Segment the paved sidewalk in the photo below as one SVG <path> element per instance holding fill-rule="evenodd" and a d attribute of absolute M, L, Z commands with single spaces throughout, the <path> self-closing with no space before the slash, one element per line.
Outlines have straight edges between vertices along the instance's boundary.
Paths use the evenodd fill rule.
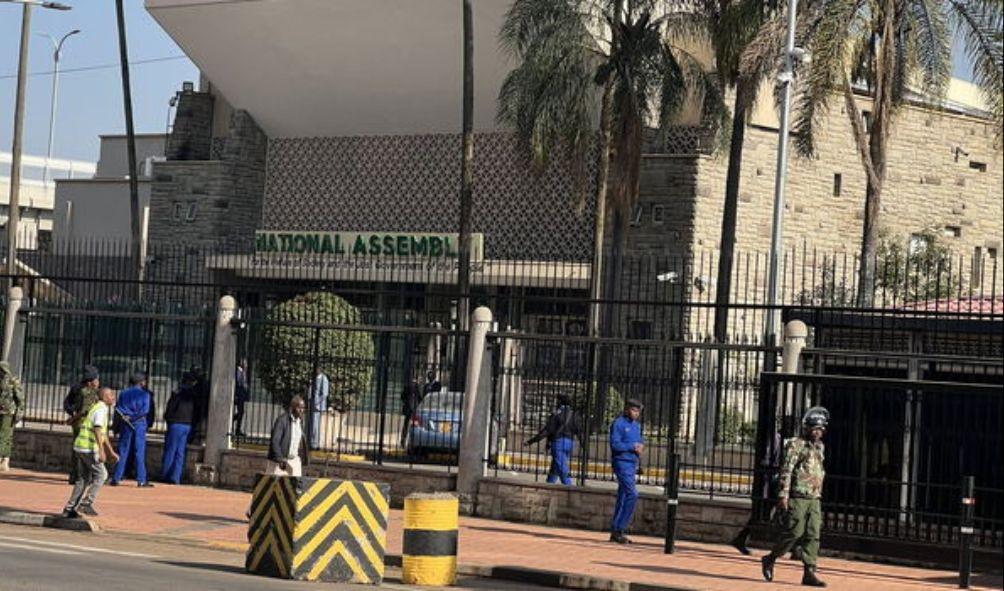
<path fill-rule="evenodd" d="M 775 584 L 764 583 L 760 575 L 758 557 L 743 557 L 727 546 L 680 541 L 676 555 L 662 555 L 662 542 L 659 538 L 635 537 L 636 544 L 626 547 L 610 544 L 603 533 L 533 526 L 481 519 L 461 518 L 460 563 L 484 566 L 512 566 L 557 571 L 623 581 L 713 591 L 800 589 L 801 565 L 787 561 L 779 563 Z M 152 489 L 139 489 L 129 480 L 121 486 L 103 488 L 97 504 L 101 515 L 94 519 L 105 532 L 175 537 L 232 550 L 246 549 L 246 524 L 243 516 L 251 497 L 245 493 L 197 487 L 160 485 Z M 859 591 L 895 591 L 957 588 L 957 575 L 950 571 L 899 567 L 873 563 L 823 558 L 819 574 L 836 590 Z M 70 492 L 63 475 L 15 470 L 0 476 L 0 509 L 58 513 Z M 387 553 L 401 553 L 401 511 L 392 511 Z M 974 579 L 976 589 L 1004 589 L 1001 577 L 980 575 Z"/>

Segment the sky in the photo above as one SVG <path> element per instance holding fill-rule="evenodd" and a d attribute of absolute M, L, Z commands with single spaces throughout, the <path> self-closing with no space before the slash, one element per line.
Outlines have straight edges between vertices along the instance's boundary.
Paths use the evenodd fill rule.
<path fill-rule="evenodd" d="M 98 160 L 99 134 L 124 133 L 124 123 L 114 0 L 61 0 L 74 8 L 70 11 L 33 9 L 32 30 L 24 139 L 26 154 L 45 156 L 48 137 L 52 78 L 52 44 L 42 33 L 58 38 L 75 28 L 82 31 L 65 42 L 61 61 L 53 157 L 90 161 Z M 184 81 L 198 82 L 198 70 L 146 11 L 141 0 L 125 0 L 136 133 L 161 133 L 167 125 L 168 102 Z M 10 151 L 13 131 L 13 114 L 21 19 L 21 6 L 0 1 L 0 151 Z M 955 76 L 971 80 L 971 72 L 964 54 L 956 43 Z"/>

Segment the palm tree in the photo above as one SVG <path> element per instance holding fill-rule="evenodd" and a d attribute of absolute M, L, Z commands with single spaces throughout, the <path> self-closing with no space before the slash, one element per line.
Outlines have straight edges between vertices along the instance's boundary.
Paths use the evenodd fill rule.
<path fill-rule="evenodd" d="M 857 299 L 858 306 L 872 306 L 876 280 L 875 271 L 882 195 L 886 174 L 888 145 L 896 112 L 910 92 L 920 92 L 928 101 L 942 98 L 950 78 L 952 66 L 951 43 L 953 28 L 962 36 L 974 67 L 975 80 L 982 90 L 1000 129 L 1002 110 L 1002 17 L 1004 6 L 1000 0 L 811 0 L 803 17 L 805 37 L 803 42 L 811 49 L 812 63 L 798 82 L 800 90 L 793 129 L 798 150 L 805 155 L 815 152 L 815 129 L 835 94 L 842 95 L 861 163 L 866 174 L 866 190 Z M 856 88 L 863 86 L 873 96 L 869 120 L 865 121 L 855 99 Z"/>
<path fill-rule="evenodd" d="M 720 247 L 716 293 L 714 332 L 716 342 L 724 342 L 727 337 L 728 318 L 738 210 L 738 201 L 745 132 L 748 118 L 766 72 L 757 71 L 744 74 L 740 69 L 740 58 L 750 45 L 762 34 L 761 28 L 778 9 L 776 0 L 702 0 L 691 5 L 691 10 L 681 11 L 671 16 L 668 22 L 670 34 L 676 39 L 688 39 L 712 49 L 715 68 L 720 87 L 734 89 L 730 144 L 720 237 Z"/>
<path fill-rule="evenodd" d="M 691 53 L 672 42 L 666 34 L 667 13 L 661 0 L 515 0 L 507 13 L 500 35 L 500 43 L 519 65 L 506 76 L 499 94 L 498 121 L 514 129 L 520 146 L 527 152 L 535 169 L 542 170 L 559 149 L 570 155 L 578 175 L 584 175 L 586 157 L 593 149 L 594 121 L 600 121 L 596 191 L 596 217 L 593 283 L 596 287 L 600 279 L 601 251 L 607 209 L 613 214 L 611 258 L 604 280 L 607 299 L 615 292 L 629 211 L 638 198 L 644 127 L 652 121 L 664 128 L 671 123 L 689 97 L 702 100 L 709 117 L 723 118 L 726 112 L 717 82 Z M 603 325 L 609 330 L 612 306 L 607 306 Z M 594 309 L 598 291 L 594 290 Z"/>

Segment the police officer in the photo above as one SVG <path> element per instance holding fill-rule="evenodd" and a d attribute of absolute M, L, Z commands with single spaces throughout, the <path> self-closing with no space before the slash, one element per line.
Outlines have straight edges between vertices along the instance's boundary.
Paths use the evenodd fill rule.
<path fill-rule="evenodd" d="M 146 464 L 146 440 L 151 404 L 151 393 L 146 389 L 147 377 L 144 372 L 136 372 L 130 379 L 131 387 L 123 391 L 119 395 L 115 411 L 123 424 L 119 433 L 118 452 L 120 457 L 109 485 L 117 486 L 124 477 L 129 459 L 133 456 L 136 473 L 138 487 L 153 487 L 148 478 Z"/>
<path fill-rule="evenodd" d="M 613 422 L 610 429 L 610 445 L 613 471 L 618 483 L 617 499 L 612 520 L 610 541 L 622 544 L 632 543 L 624 534 L 631 521 L 638 498 L 636 483 L 637 473 L 644 442 L 639 421 L 643 407 L 640 401 L 630 398 L 626 403 L 624 413 Z"/>
<path fill-rule="evenodd" d="M 66 423 L 70 425 L 75 440 L 79 433 L 84 416 L 87 412 L 99 398 L 99 393 L 100 382 L 98 369 L 92 365 L 85 365 L 82 370 L 80 381 L 71 387 L 63 402 L 64 411 L 68 416 Z M 78 481 L 78 464 L 75 453 L 71 458 L 71 465 L 69 481 L 72 485 Z"/>
<path fill-rule="evenodd" d="M 816 569 L 820 539 L 821 518 L 821 496 L 825 474 L 823 437 L 828 425 L 829 413 L 824 407 L 812 407 L 803 415 L 801 436 L 785 441 L 784 459 L 779 476 L 779 510 L 788 513 L 781 522 L 786 524 L 773 550 L 762 558 L 762 574 L 767 581 L 773 580 L 775 562 L 797 544 L 801 546 L 804 567 L 802 585 L 814 587 L 826 587 L 825 583 L 817 578 Z"/>
<path fill-rule="evenodd" d="M 579 437 L 581 430 L 578 416 L 571 407 L 571 401 L 567 395 L 562 394 L 557 397 L 557 407 L 551 415 L 543 428 L 533 437 L 524 443 L 528 446 L 545 439 L 552 458 L 547 480 L 550 485 L 560 481 L 563 485 L 570 486 L 573 482 L 571 477 L 570 458 L 574 448 L 575 438 Z"/>

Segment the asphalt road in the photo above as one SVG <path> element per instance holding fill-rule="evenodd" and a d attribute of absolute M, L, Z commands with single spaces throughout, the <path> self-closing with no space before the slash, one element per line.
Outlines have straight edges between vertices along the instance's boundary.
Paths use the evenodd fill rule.
<path fill-rule="evenodd" d="M 400 583 L 399 571 L 389 568 L 385 583 L 379 586 L 311 583 L 279 580 L 247 574 L 243 568 L 244 554 L 213 550 L 176 543 L 117 537 L 113 535 L 73 532 L 0 524 L 0 591 L 78 591 L 84 587 L 106 591 L 135 591 L 139 589 L 154 591 L 251 591 L 266 590 L 361 591 L 375 589 L 398 590 L 417 589 Z M 543 591 L 543 588 L 467 577 L 451 590 L 468 590 Z"/>

